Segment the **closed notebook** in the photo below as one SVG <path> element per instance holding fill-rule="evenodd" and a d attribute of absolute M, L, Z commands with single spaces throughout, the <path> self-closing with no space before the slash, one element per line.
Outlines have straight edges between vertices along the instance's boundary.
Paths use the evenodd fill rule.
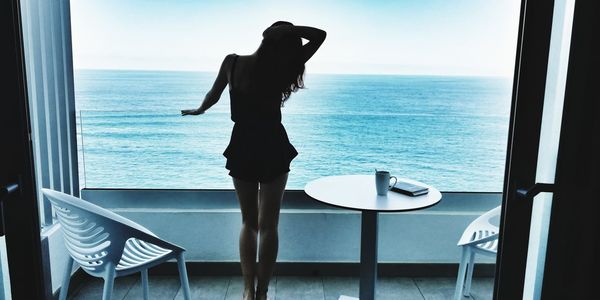
<path fill-rule="evenodd" d="M 428 193 L 428 188 L 423 186 L 413 184 L 406 182 L 398 181 L 391 189 L 392 191 L 397 192 L 411 196 L 416 196 L 426 194 Z"/>

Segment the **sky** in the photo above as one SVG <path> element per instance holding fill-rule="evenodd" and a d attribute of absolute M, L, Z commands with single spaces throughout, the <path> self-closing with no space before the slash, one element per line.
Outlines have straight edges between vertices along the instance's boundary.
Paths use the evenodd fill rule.
<path fill-rule="evenodd" d="M 294 1 L 272 0 L 175 0 L 77 0 L 71 2 L 71 19 L 74 65 L 76 69 L 180 70 L 185 71 L 217 71 L 224 57 L 232 52 L 241 55 L 253 53 L 261 42 L 263 30 L 277 20 L 286 20 L 295 24 L 317 27 L 327 31 L 327 39 L 317 53 L 306 65 L 307 72 L 317 73 L 498 76 L 512 77 L 516 50 L 520 0 L 302 0 Z"/>

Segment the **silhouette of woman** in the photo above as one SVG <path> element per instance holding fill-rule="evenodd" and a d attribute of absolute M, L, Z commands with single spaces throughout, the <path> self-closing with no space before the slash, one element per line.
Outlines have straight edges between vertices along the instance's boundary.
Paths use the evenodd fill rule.
<path fill-rule="evenodd" d="M 303 87 L 304 65 L 320 47 L 326 36 L 326 32 L 316 28 L 304 26 L 295 26 L 291 23 L 279 20 L 264 31 L 262 43 L 252 55 L 227 55 L 222 63 L 215 82 L 199 108 L 181 111 L 182 115 L 201 115 L 218 101 L 225 87 L 229 83 L 231 118 L 235 123 L 229 144 L 223 154 L 227 159 L 226 168 L 230 171 L 242 214 L 242 226 L 239 239 L 239 250 L 244 283 L 243 299 L 267 299 L 268 284 L 272 274 L 278 251 L 278 225 L 281 202 L 287 181 L 290 163 L 298 153 L 289 141 L 287 134 L 281 122 L 281 108 L 290 95 Z M 258 252 L 258 264 L 256 263 L 257 245 L 257 234 L 260 238 Z M 301 38 L 305 38 L 309 41 L 303 45 Z"/>

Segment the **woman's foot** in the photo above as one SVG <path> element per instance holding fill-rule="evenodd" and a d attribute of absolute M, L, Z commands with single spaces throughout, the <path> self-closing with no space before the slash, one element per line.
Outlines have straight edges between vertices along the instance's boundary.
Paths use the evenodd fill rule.
<path fill-rule="evenodd" d="M 255 300 L 254 294 L 254 290 L 252 289 L 245 289 L 243 295 L 243 300 Z"/>

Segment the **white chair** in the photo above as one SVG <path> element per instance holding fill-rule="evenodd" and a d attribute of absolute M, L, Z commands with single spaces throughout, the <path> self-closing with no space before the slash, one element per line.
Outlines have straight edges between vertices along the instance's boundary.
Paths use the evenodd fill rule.
<path fill-rule="evenodd" d="M 184 249 L 159 238 L 149 230 L 134 222 L 110 211 L 78 198 L 59 192 L 47 189 L 41 189 L 55 209 L 58 221 L 62 227 L 65 244 L 70 256 L 64 276 L 59 299 L 66 300 L 73 262 L 77 262 L 85 272 L 96 277 L 104 278 L 103 300 L 111 299 L 113 290 L 114 278 L 141 272 L 144 299 L 148 299 L 149 295 L 148 278 L 148 268 L 152 267 L 173 258 L 177 260 L 184 298 L 190 300 L 190 292 L 184 257 Z"/>
<path fill-rule="evenodd" d="M 497 252 L 499 229 L 497 225 L 492 224 L 491 220 L 500 216 L 501 210 L 501 205 L 476 218 L 465 230 L 457 245 L 462 247 L 462 255 L 459 267 L 454 299 L 456 300 L 461 299 L 463 295 L 469 297 L 470 293 L 472 279 L 474 266 L 475 253 L 491 256 L 496 256 Z"/>

